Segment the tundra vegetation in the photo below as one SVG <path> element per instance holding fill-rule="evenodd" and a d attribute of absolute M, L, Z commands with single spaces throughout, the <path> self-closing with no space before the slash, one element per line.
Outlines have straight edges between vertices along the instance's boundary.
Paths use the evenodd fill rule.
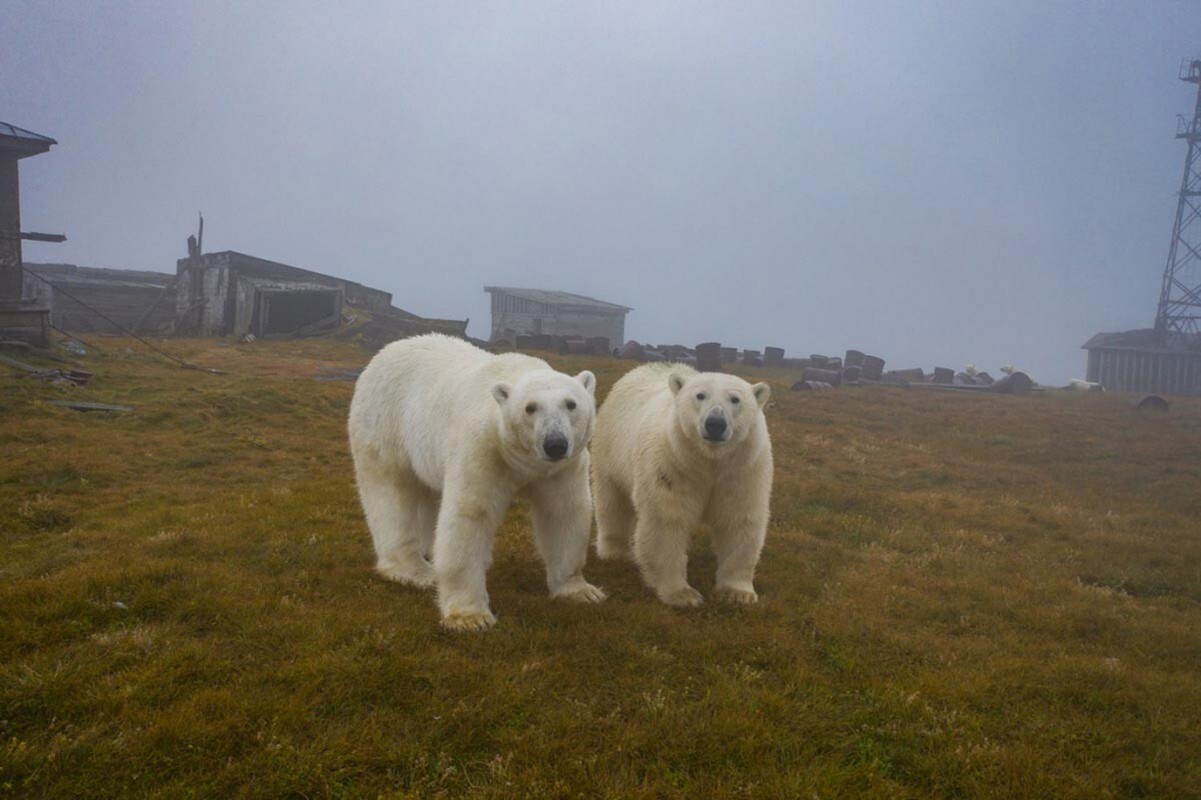
<path fill-rule="evenodd" d="M 790 394 L 791 374 L 746 369 L 744 378 L 771 381 L 775 404 L 767 410 L 776 462 L 772 520 L 756 581 L 762 600 L 751 608 L 712 603 L 683 612 L 658 603 L 629 563 L 589 561 L 588 576 L 611 595 L 598 606 L 548 602 L 526 510 L 512 509 L 501 530 L 489 584 L 499 626 L 483 635 L 452 634 L 438 627 L 429 594 L 379 579 L 355 492 L 344 427 L 352 383 L 315 381 L 321 368 L 360 365 L 366 358 L 352 343 L 315 340 L 240 344 L 179 340 L 171 348 L 226 375 L 181 370 L 120 339 L 100 339 L 88 388 L 65 389 L 3 374 L 0 382 L 0 796 L 673 797 L 1201 797 L 1201 402 L 1176 400 L 1168 414 L 1138 414 L 1121 395 L 1054 393 L 1024 397 L 937 395 L 885 388 Z M 600 399 L 630 363 L 604 359 L 550 358 L 560 370 L 596 372 Z M 80 413 L 47 404 L 64 396 L 137 407 L 124 414 Z M 710 588 L 714 566 L 703 530 L 694 541 L 691 583 Z"/>

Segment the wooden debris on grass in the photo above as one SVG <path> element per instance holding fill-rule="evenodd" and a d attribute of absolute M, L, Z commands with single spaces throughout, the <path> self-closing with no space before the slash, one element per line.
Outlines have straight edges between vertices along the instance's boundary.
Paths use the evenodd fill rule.
<path fill-rule="evenodd" d="M 8 357 L 0 355 L 0 363 L 10 366 L 25 373 L 22 377 L 30 378 L 60 385 L 81 386 L 86 385 L 94 374 L 86 370 L 74 369 L 42 369 Z"/>
<path fill-rule="evenodd" d="M 99 411 L 112 412 L 125 412 L 134 410 L 134 407 L 91 402 L 56 400 L 49 403 L 52 405 L 67 408 L 78 411 L 85 412 Z"/>

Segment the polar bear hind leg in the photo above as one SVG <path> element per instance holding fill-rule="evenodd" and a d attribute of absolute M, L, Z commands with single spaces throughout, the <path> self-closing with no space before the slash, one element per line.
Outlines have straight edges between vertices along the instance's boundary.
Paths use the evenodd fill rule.
<path fill-rule="evenodd" d="M 434 583 L 434 570 L 427 557 L 436 509 L 436 500 L 427 489 L 421 486 L 410 470 L 398 467 L 389 468 L 370 456 L 366 455 L 356 460 L 357 483 L 368 526 L 371 532 L 377 556 L 377 571 L 388 579 L 419 587 L 431 587 Z"/>

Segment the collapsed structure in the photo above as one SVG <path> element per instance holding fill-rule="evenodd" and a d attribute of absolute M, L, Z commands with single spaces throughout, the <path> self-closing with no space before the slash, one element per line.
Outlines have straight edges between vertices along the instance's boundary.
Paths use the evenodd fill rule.
<path fill-rule="evenodd" d="M 81 333 L 113 333 L 119 331 L 112 322 L 135 333 L 171 333 L 174 328 L 174 275 L 160 272 L 82 267 L 70 264 L 44 263 L 26 263 L 26 272 L 33 275 L 26 282 L 26 294 L 37 297 L 50 312 L 50 324 L 58 329 Z"/>

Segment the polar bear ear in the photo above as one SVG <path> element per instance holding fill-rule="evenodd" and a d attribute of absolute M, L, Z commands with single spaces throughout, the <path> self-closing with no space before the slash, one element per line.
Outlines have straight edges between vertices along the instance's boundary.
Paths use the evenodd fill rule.
<path fill-rule="evenodd" d="M 763 408 L 769 400 L 771 393 L 770 385 L 765 382 L 761 382 L 753 385 L 752 390 L 754 396 L 760 408 Z"/>
<path fill-rule="evenodd" d="M 668 379 L 669 387 L 673 395 L 676 395 L 682 389 L 685 382 L 683 376 L 676 373 L 670 374 Z"/>
<path fill-rule="evenodd" d="M 501 382 L 495 385 L 492 390 L 492 394 L 497 403 L 503 406 L 507 401 L 511 392 L 510 386 L 506 383 Z"/>
<path fill-rule="evenodd" d="M 595 376 L 591 371 L 585 370 L 578 374 L 575 378 L 585 389 L 590 395 L 594 395 L 595 391 Z"/>

